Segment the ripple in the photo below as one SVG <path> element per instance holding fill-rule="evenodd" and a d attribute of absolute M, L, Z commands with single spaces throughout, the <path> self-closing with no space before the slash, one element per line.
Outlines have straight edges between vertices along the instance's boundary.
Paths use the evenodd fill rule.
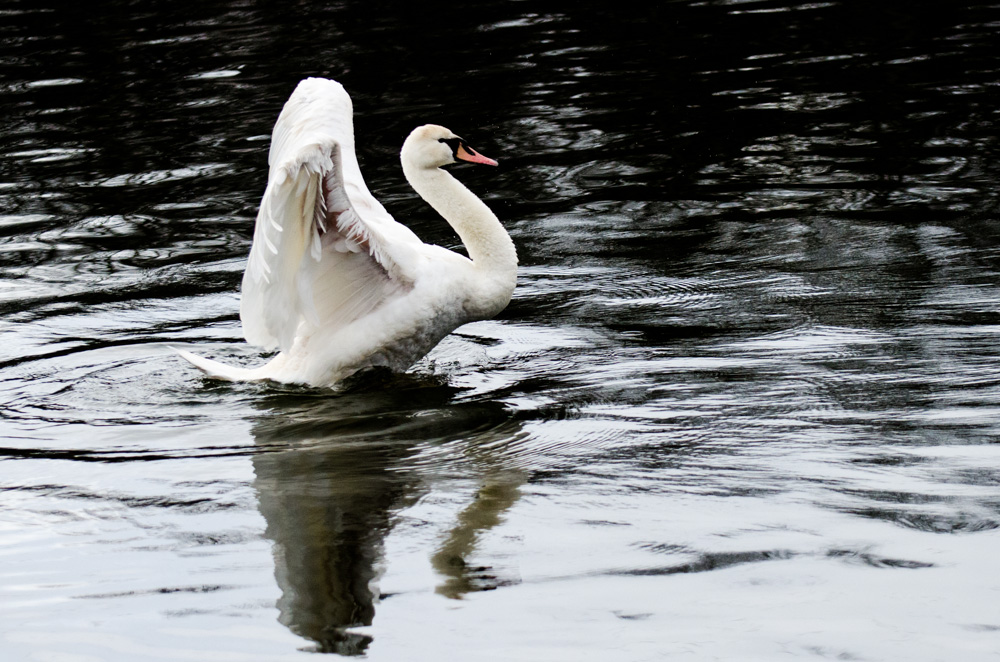
<path fill-rule="evenodd" d="M 219 70 L 209 71 L 190 75 L 186 78 L 194 80 L 214 79 L 225 78 L 231 78 L 240 75 L 241 71 L 233 69 L 221 69 Z"/>
<path fill-rule="evenodd" d="M 222 163 L 208 163 L 167 170 L 160 170 L 138 173 L 123 174 L 101 180 L 90 185 L 106 187 L 143 186 L 217 175 L 223 173 L 232 172 L 231 165 Z"/>
<path fill-rule="evenodd" d="M 621 274 L 615 274 L 606 285 L 611 285 L 613 280 L 613 287 L 601 288 L 614 292 L 615 297 L 606 295 L 594 297 L 596 301 L 608 306 L 657 305 L 676 307 L 683 309 L 713 307 L 719 305 L 717 298 L 710 290 L 710 284 L 704 280 L 694 279 L 673 279 L 649 277 L 622 278 Z"/>
<path fill-rule="evenodd" d="M 629 576 L 654 576 L 703 572 L 719 570 L 743 564 L 775 560 L 785 560 L 790 558 L 795 554 L 786 550 L 770 550 L 766 551 L 707 553 L 702 554 L 695 560 L 691 562 L 673 566 L 627 570 L 614 573 Z"/>
<path fill-rule="evenodd" d="M 27 160 L 33 163 L 43 163 L 64 161 L 76 158 L 80 156 L 97 152 L 92 148 L 64 148 L 50 148 L 9 152 L 6 156 L 21 158 L 27 157 Z"/>
<path fill-rule="evenodd" d="M 986 518 L 964 513 L 952 514 L 936 514 L 868 508 L 846 511 L 858 516 L 886 521 L 911 529 L 932 533 L 945 533 L 950 534 L 990 531 L 1000 528 L 1000 518 Z"/>
<path fill-rule="evenodd" d="M 826 554 L 831 557 L 859 563 L 876 568 L 884 568 L 921 569 L 935 567 L 935 564 L 927 562 L 892 558 L 880 557 L 867 552 L 855 550 L 831 550 Z"/>
<path fill-rule="evenodd" d="M 841 359 L 859 355 L 857 348 L 894 342 L 893 336 L 863 329 L 819 326 L 817 327 L 803 327 L 729 344 L 723 348 L 739 353 L 767 357 L 787 357 L 791 356 L 814 359 Z"/>
<path fill-rule="evenodd" d="M 56 87 L 80 84 L 86 82 L 82 79 L 78 78 L 55 78 L 53 79 L 34 80 L 26 83 L 25 86 L 29 88 L 52 87 Z"/>

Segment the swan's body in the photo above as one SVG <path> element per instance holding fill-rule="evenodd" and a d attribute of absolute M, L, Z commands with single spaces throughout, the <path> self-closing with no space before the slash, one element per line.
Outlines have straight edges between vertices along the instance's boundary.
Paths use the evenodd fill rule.
<path fill-rule="evenodd" d="M 440 167 L 461 160 L 496 165 L 442 126 L 426 125 L 413 130 L 400 151 L 404 174 L 414 190 L 449 222 L 467 247 L 469 258 L 421 241 L 408 228 L 396 222 L 366 188 L 355 156 L 351 99 L 339 83 L 314 77 L 301 82 L 285 105 L 274 128 L 269 155 L 269 177 L 256 222 L 254 238 L 242 284 L 241 319 L 247 342 L 281 351 L 266 365 L 253 369 L 231 367 L 181 351 L 182 355 L 210 376 L 228 380 L 271 380 L 323 386 L 335 383 L 363 368 L 381 366 L 403 371 L 430 351 L 441 339 L 463 323 L 493 317 L 507 306 L 515 286 L 517 258 L 513 243 L 495 215 L 473 193 Z"/>

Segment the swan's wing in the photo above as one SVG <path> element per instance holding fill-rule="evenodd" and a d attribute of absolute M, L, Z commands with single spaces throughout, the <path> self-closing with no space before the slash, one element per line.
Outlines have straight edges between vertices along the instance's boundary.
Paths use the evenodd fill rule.
<path fill-rule="evenodd" d="M 366 188 L 355 157 L 350 99 L 338 83 L 321 79 L 308 79 L 300 84 L 280 114 L 272 136 L 269 179 L 257 218 L 253 243 L 243 280 L 241 312 L 244 334 L 249 343 L 288 351 L 297 334 L 307 333 L 313 328 L 335 329 L 369 313 L 388 299 L 412 289 L 422 242 L 406 227 L 396 223 Z"/>

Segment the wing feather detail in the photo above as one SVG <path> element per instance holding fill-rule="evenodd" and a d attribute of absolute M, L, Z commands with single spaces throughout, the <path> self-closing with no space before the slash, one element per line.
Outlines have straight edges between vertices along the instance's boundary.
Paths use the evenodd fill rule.
<path fill-rule="evenodd" d="M 289 350 L 297 337 L 319 328 L 335 330 L 371 312 L 388 299 L 412 288 L 417 256 L 422 243 L 409 229 L 396 222 L 367 190 L 355 157 L 350 99 L 339 83 L 318 79 L 304 80 L 288 100 L 275 126 L 269 157 L 269 179 L 258 213 L 252 246 L 242 285 L 241 318 L 246 341 L 271 349 Z"/>

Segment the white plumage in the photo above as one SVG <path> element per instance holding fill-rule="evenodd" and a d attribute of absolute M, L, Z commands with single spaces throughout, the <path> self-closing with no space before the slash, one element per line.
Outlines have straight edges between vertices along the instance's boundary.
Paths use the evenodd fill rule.
<path fill-rule="evenodd" d="M 259 369 L 234 368 L 180 350 L 180 354 L 211 377 L 230 380 L 271 380 L 320 386 L 334 383 L 365 367 L 381 366 L 403 371 L 422 357 L 446 335 L 465 322 L 492 317 L 506 307 L 515 286 L 517 258 L 513 242 L 489 207 L 440 167 L 460 160 L 495 165 L 446 128 L 428 124 L 412 131 L 401 151 L 403 170 L 412 187 L 453 226 L 467 248 L 470 258 L 424 243 L 406 227 L 396 222 L 367 189 L 355 156 L 351 98 L 336 81 L 312 77 L 299 83 L 275 123 L 269 155 L 269 177 L 256 222 L 253 242 L 243 280 L 241 314 L 244 336 L 251 343 L 281 352 Z"/>

